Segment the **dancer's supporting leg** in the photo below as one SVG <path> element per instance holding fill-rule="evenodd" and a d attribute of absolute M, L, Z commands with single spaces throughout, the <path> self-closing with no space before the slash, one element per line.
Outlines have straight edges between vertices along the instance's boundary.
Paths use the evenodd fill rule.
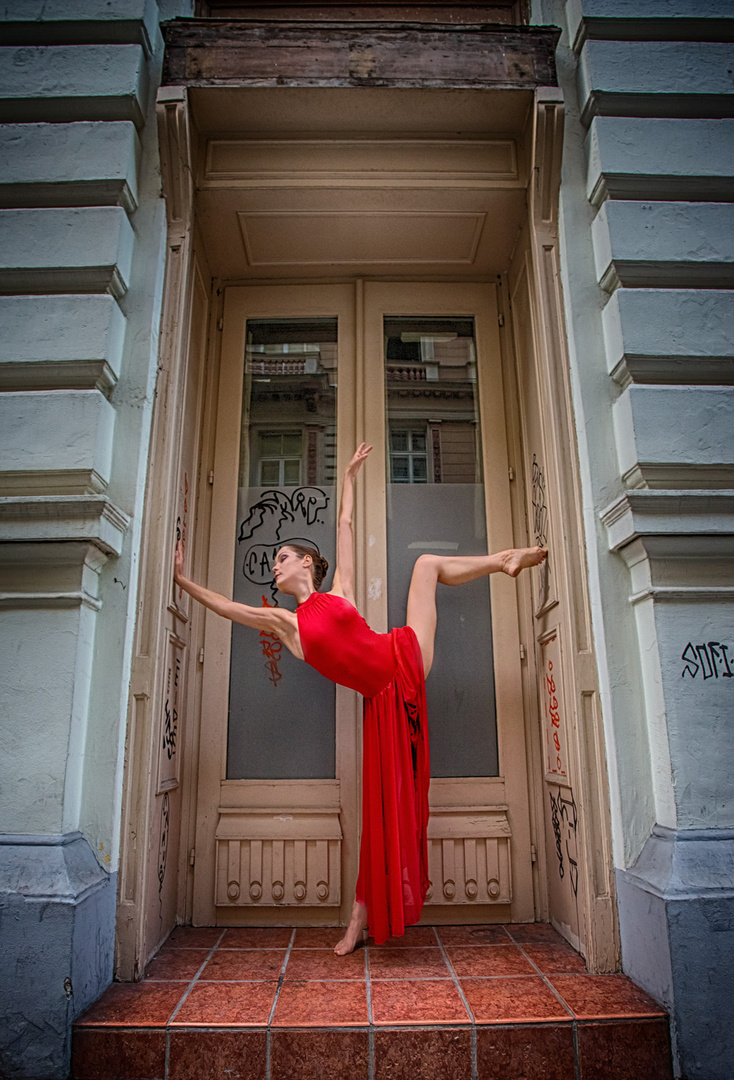
<path fill-rule="evenodd" d="M 443 556 L 424 554 L 417 559 L 412 576 L 407 605 L 407 624 L 415 631 L 421 650 L 426 677 L 432 667 L 437 616 L 435 596 L 437 584 L 458 585 L 498 572 L 503 572 L 515 578 L 522 569 L 540 564 L 547 556 L 547 550 L 539 547 L 520 549 L 511 549 L 487 556 Z"/>
<path fill-rule="evenodd" d="M 368 923 L 368 912 L 365 906 L 355 899 L 349 924 L 344 935 L 335 947 L 334 952 L 338 955 L 345 955 L 352 952 L 362 940 L 362 934 Z"/>

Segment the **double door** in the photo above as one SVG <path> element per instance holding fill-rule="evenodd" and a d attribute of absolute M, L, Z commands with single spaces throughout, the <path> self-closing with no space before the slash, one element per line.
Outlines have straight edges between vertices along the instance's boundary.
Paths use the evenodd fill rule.
<path fill-rule="evenodd" d="M 512 535 L 508 460 L 495 287 L 491 284 L 355 283 L 336 285 L 251 286 L 227 288 L 224 304 L 211 515 L 208 527 L 208 587 L 252 605 L 289 604 L 274 588 L 271 565 L 278 546 L 291 540 L 316 545 L 333 569 L 339 477 L 358 442 L 375 446 L 358 482 L 355 516 L 358 609 L 377 632 L 403 623 L 412 563 L 421 553 L 480 554 L 525 542 Z M 360 832 L 361 702 L 354 692 L 331 684 L 286 651 L 276 637 L 236 626 L 207 612 L 205 624 L 196 825 L 193 923 L 200 925 L 328 925 L 346 922 L 354 899 Z M 432 767 L 428 897 L 423 919 L 436 922 L 521 921 L 533 918 L 530 835 L 516 584 L 502 574 L 457 589 L 439 588 L 436 660 L 427 683 Z"/>

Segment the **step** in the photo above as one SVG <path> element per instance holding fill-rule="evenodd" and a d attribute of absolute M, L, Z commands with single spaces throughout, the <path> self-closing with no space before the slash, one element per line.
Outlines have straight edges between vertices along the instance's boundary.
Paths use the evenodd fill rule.
<path fill-rule="evenodd" d="M 666 1011 L 624 975 L 589 975 L 581 957 L 546 923 L 499 926 L 411 927 L 404 936 L 378 947 L 369 941 L 348 957 L 336 957 L 333 951 L 340 929 L 261 929 L 177 928 L 148 967 L 142 983 L 113 984 L 74 1025 L 72 1073 L 74 1080 L 371 1080 L 640 1080 L 673 1080 Z"/>

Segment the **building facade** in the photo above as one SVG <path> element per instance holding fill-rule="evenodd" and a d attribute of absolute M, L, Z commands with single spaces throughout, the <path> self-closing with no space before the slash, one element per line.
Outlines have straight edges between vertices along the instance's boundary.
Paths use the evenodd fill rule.
<path fill-rule="evenodd" d="M 732 8 L 725 0 L 512 0 L 404 4 L 214 0 L 195 9 L 185 0 L 8 0 L 1 13 L 0 536 L 3 755 L 0 791 L 0 939 L 3 957 L 0 1074 L 42 1080 L 68 1077 L 71 1023 L 114 979 L 135 980 L 174 925 L 335 925 L 347 919 L 356 881 L 360 799 L 359 700 L 298 669 L 276 639 L 237 632 L 172 588 L 173 549 L 183 539 L 190 576 L 247 603 L 273 604 L 272 553 L 286 540 L 314 541 L 332 562 L 337 476 L 360 440 L 376 446 L 356 501 L 359 607 L 375 630 L 402 623 L 409 568 L 420 551 L 480 552 L 535 542 L 550 547 L 548 566 L 520 579 L 480 583 L 469 599 L 441 598 L 437 668 L 429 685 L 432 755 L 429 922 L 550 921 L 599 973 L 622 970 L 668 1009 L 677 1077 L 727 1080 L 734 1049 L 728 1015 L 734 955 L 734 591 L 733 230 Z"/>

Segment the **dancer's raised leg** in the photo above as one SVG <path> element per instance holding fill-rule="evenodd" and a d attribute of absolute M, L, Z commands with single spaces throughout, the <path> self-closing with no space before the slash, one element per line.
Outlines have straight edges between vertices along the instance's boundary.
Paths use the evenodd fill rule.
<path fill-rule="evenodd" d="M 423 657 L 424 671 L 426 677 L 432 665 L 437 616 L 436 612 L 435 593 L 437 584 L 459 585 L 500 571 L 514 578 L 524 569 L 542 563 L 547 556 L 547 549 L 538 547 L 519 549 L 512 549 L 485 556 L 453 556 L 421 555 L 415 563 L 409 592 L 407 608 L 407 623 L 416 633 Z"/>
<path fill-rule="evenodd" d="M 367 927 L 368 919 L 367 908 L 355 899 L 352 911 L 350 922 L 344 935 L 335 947 L 334 952 L 338 955 L 345 955 L 352 952 L 361 941 L 363 930 Z"/>

